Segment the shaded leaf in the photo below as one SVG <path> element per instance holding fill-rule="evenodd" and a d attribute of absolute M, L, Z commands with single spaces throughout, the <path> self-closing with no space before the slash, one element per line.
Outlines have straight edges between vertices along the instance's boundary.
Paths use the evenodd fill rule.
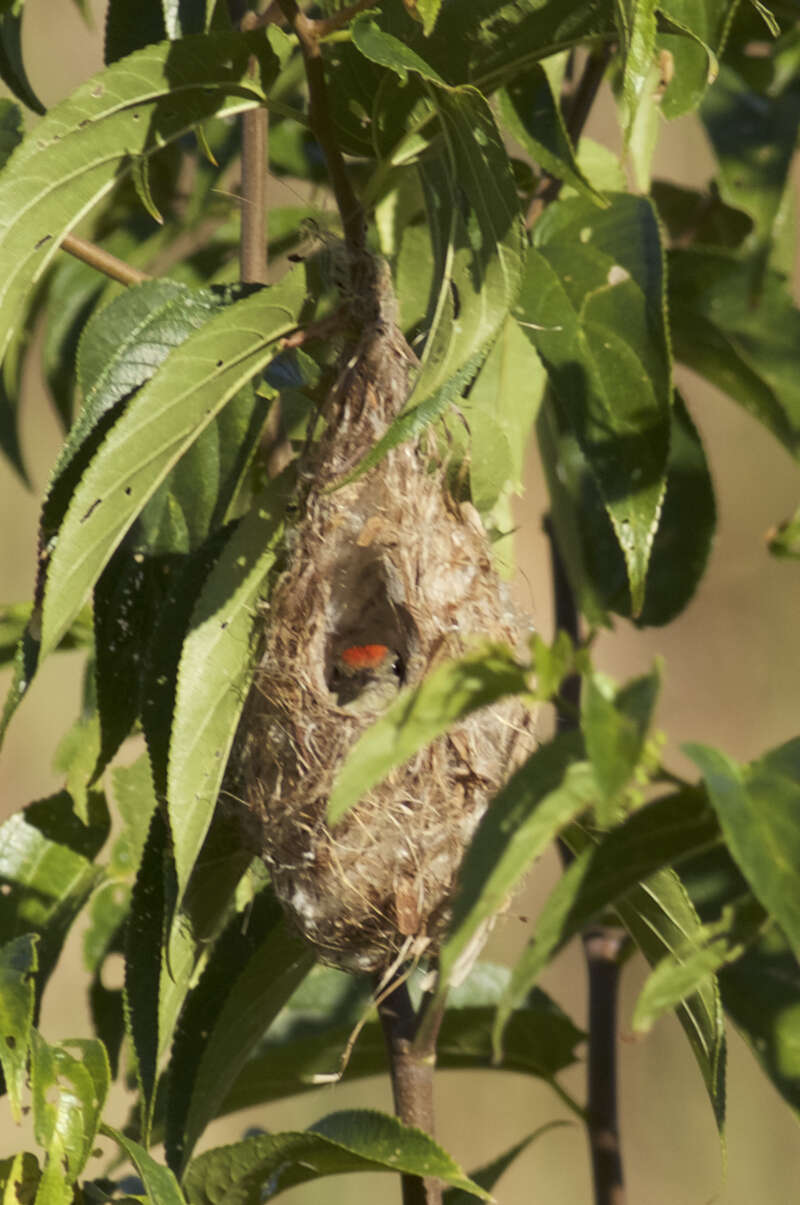
<path fill-rule="evenodd" d="M 364 1021 L 370 1003 L 368 993 L 351 978 L 321 965 L 312 971 L 239 1074 L 220 1109 L 222 1114 L 307 1091 L 338 1077 L 355 1025 L 363 1024 L 343 1072 L 346 1082 L 386 1073 L 386 1047 L 381 1025 L 374 1012 Z M 542 1078 L 552 1085 L 569 1109 L 580 1111 L 556 1081 L 557 1074 L 577 1061 L 576 1047 L 585 1036 L 545 993 L 536 988 L 521 1002 L 508 1023 L 501 1059 L 494 1061 L 490 1037 L 494 1010 L 507 985 L 510 973 L 505 967 L 477 963 L 464 982 L 450 991 L 437 1043 L 437 1066 L 442 1069 L 474 1069 L 510 1071 Z"/>
<path fill-rule="evenodd" d="M 800 335 L 800 313 L 793 304 L 782 277 L 772 271 L 765 274 L 757 297 L 753 295 L 751 273 L 747 265 L 729 253 L 707 249 L 688 249 L 669 253 L 669 296 L 673 343 L 676 356 L 742 405 L 796 457 L 800 454 L 800 385 L 796 369 L 796 349 Z"/>
<path fill-rule="evenodd" d="M 289 1187 L 326 1175 L 359 1171 L 387 1171 L 436 1178 L 471 1192 L 481 1200 L 490 1200 L 489 1194 L 469 1180 L 457 1164 L 427 1135 L 386 1115 L 366 1110 L 353 1110 L 330 1114 L 306 1131 L 258 1135 L 231 1146 L 214 1149 L 199 1156 L 189 1165 L 183 1185 L 190 1205 L 209 1205 L 223 1197 L 229 1205 L 249 1205 L 272 1198 Z"/>
<path fill-rule="evenodd" d="M 727 908 L 720 922 L 705 927 L 705 931 L 698 935 L 698 942 L 684 953 L 679 949 L 663 959 L 655 967 L 646 981 L 636 1002 L 631 1023 L 634 1031 L 646 1033 L 661 1015 L 675 1008 L 687 997 L 697 992 L 710 977 L 728 963 L 736 961 L 764 927 L 765 917 L 764 909 L 750 896 L 746 896 L 736 907 Z"/>
<path fill-rule="evenodd" d="M 0 78 L 16 98 L 35 113 L 40 114 L 45 113 L 45 109 L 32 87 L 23 61 L 21 39 L 22 12 L 20 4 L 14 10 L 4 12 L 0 17 Z"/>
<path fill-rule="evenodd" d="M 174 893 L 174 876 L 168 858 L 168 833 L 161 809 L 156 808 L 152 815 L 148 836 L 133 890 L 125 937 L 125 972 L 124 1003 L 126 1027 L 136 1059 L 136 1072 L 140 1090 L 141 1132 L 146 1142 L 149 1136 L 162 1031 L 160 1025 L 160 1000 L 162 992 L 162 947 L 170 910 L 170 898 Z"/>
<path fill-rule="evenodd" d="M 651 803 L 635 812 L 595 843 L 587 843 L 585 836 L 578 844 L 579 852 L 549 896 L 538 919 L 533 937 L 515 966 L 505 999 L 498 1010 L 496 1034 L 500 1033 L 517 1002 L 523 997 L 558 951 L 589 922 L 609 906 L 618 905 L 627 892 L 665 866 L 719 840 L 719 829 L 712 811 L 700 792 L 687 790 Z M 566 839 L 571 846 L 577 835 L 571 829 Z"/>
<path fill-rule="evenodd" d="M 289 932 L 281 909 L 270 890 L 260 892 L 247 916 L 247 930 L 243 933 L 243 915 L 237 914 L 221 937 L 200 982 L 188 1000 L 177 1029 L 170 1065 L 169 1092 L 166 1107 L 166 1146 L 168 1162 L 177 1170 L 183 1167 L 209 1122 L 217 1116 L 221 1105 L 256 1044 L 315 961 L 315 955 L 296 933 Z"/>
<path fill-rule="evenodd" d="M 738 5 L 738 0 L 659 0 L 658 8 L 662 17 L 670 23 L 663 25 L 656 38 L 657 47 L 671 56 L 670 78 L 661 101 L 661 108 L 667 118 L 673 118 L 696 108 L 709 85 L 716 79 L 719 68 L 718 60 L 724 47 L 733 17 Z"/>
<path fill-rule="evenodd" d="M 593 803 L 599 791 L 588 763 L 581 761 L 582 747 L 578 733 L 565 733 L 538 749 L 499 792 L 478 826 L 462 865 L 449 934 L 440 952 L 436 994 L 443 999 L 449 983 L 457 981 L 485 938 L 488 923 L 511 894 L 531 864 L 566 825 Z"/>
<path fill-rule="evenodd" d="M 792 44 L 782 50 L 779 42 L 769 60 L 757 64 L 760 76 L 768 62 L 772 79 L 759 78 L 757 88 L 730 65 L 722 63 L 719 76 L 704 98 L 700 115 L 712 144 L 719 166 L 719 186 L 723 200 L 752 216 L 755 226 L 746 246 L 764 256 L 768 251 L 792 163 L 800 120 L 800 90 L 798 49 Z"/>
<path fill-rule="evenodd" d="M 652 966 L 668 954 L 688 950 L 701 943 L 702 925 L 675 871 L 663 870 L 631 891 L 625 899 L 617 902 L 616 909 L 635 942 Z M 705 979 L 694 994 L 681 1002 L 677 1009 L 677 1016 L 683 1028 L 700 1070 L 712 1108 L 719 1133 L 723 1133 L 726 1103 L 725 1092 L 726 1044 L 724 1020 L 717 978 L 712 975 Z"/>
<path fill-rule="evenodd" d="M 800 994 L 800 967 L 788 943 L 778 929 L 774 927 L 736 961 L 720 971 L 720 983 L 724 1007 L 748 1045 L 762 1069 L 785 1101 L 800 1115 L 800 1016 L 797 1005 Z"/>
<path fill-rule="evenodd" d="M 718 750 L 698 744 L 687 744 L 682 747 L 702 773 L 729 850 L 757 898 L 781 926 L 796 953 L 800 950 L 800 835 L 796 824 L 800 802 L 800 739 L 795 739 L 771 751 L 748 766 L 741 766 Z"/>
<path fill-rule="evenodd" d="M 603 196 L 593 186 L 580 167 L 564 124 L 560 106 L 545 70 L 540 64 L 533 64 L 529 70 L 513 79 L 499 95 L 500 113 L 505 126 L 528 154 L 549 174 L 569 185 L 601 206 L 606 205 Z"/>

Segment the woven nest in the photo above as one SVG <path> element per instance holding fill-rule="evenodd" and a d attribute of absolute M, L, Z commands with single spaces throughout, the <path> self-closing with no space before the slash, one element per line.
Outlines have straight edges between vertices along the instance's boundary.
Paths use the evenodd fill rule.
<path fill-rule="evenodd" d="M 445 931 L 463 852 L 488 804 L 513 767 L 532 749 L 531 712 L 517 700 L 503 701 L 456 724 L 370 792 L 331 830 L 326 823 L 326 806 L 332 783 L 351 746 L 387 703 L 355 711 L 343 698 L 336 677 L 342 649 L 379 643 L 395 650 L 398 686 L 413 685 L 443 659 L 458 657 L 479 637 L 518 645 L 523 632 L 492 565 L 487 536 L 473 507 L 456 505 L 447 492 L 443 467 L 428 453 L 425 440 L 398 446 L 359 480 L 331 492 L 329 486 L 356 466 L 404 406 L 414 359 L 384 300 L 343 371 L 326 405 L 326 432 L 300 473 L 306 483 L 300 516 L 287 538 L 285 568 L 261 614 L 263 651 L 242 716 L 229 775 L 248 830 L 271 873 L 275 891 L 293 920 L 324 961 L 352 971 L 383 971 L 399 960 L 435 953 Z"/>

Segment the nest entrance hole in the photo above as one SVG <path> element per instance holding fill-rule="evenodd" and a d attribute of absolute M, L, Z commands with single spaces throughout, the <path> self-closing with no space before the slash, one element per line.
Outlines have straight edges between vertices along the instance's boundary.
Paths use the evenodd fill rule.
<path fill-rule="evenodd" d="M 393 574 L 378 550 L 357 548 L 339 562 L 333 575 L 330 602 L 330 625 L 325 652 L 326 682 L 329 690 L 336 695 L 340 690 L 339 675 L 343 657 L 354 648 L 386 648 L 390 656 L 393 670 L 401 686 L 407 681 L 409 665 L 413 663 L 419 647 L 419 638 L 416 627 L 408 610 L 395 596 L 398 592 L 392 589 Z"/>

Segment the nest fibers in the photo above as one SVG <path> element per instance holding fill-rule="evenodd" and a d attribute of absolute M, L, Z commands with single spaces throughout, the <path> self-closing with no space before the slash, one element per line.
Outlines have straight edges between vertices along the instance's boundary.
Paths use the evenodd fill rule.
<path fill-rule="evenodd" d="M 405 404 L 414 357 L 393 319 L 391 289 L 384 286 L 354 355 L 348 360 L 326 405 L 324 436 L 302 466 L 301 514 L 286 540 L 285 568 L 261 614 L 263 651 L 240 723 L 229 778 L 246 807 L 246 823 L 287 912 L 324 961 L 352 971 L 384 971 L 397 961 L 434 953 L 444 934 L 462 855 L 489 801 L 532 744 L 530 711 L 517 700 L 505 700 L 458 722 L 372 790 L 331 830 L 326 823 L 326 806 L 332 783 L 352 744 L 388 704 L 385 696 L 365 694 L 366 706 L 357 707 L 338 689 L 337 674 L 343 649 L 382 644 L 394 651 L 398 686 L 415 685 L 442 659 L 457 657 L 479 637 L 519 644 L 521 628 L 492 565 L 488 540 L 474 508 L 455 504 L 448 493 L 443 469 L 417 440 L 395 448 L 360 479 L 331 492 L 330 485 L 354 468 L 382 435 Z"/>

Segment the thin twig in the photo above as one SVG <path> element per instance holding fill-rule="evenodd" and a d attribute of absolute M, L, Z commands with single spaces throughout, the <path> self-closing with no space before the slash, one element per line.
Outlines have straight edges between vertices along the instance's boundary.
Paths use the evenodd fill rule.
<path fill-rule="evenodd" d="M 592 1163 L 595 1205 L 625 1205 L 625 1196 L 617 1111 L 616 1068 L 617 1034 L 617 998 L 621 961 L 627 939 L 623 930 L 609 925 L 595 925 L 583 932 L 583 943 L 589 979 L 588 1026 L 587 1100 L 586 1114 Z M 555 610 L 556 628 L 567 632 L 575 645 L 580 641 L 580 620 L 574 596 L 559 549 L 551 516 L 547 516 L 543 525 L 550 544 Z M 561 730 L 576 729 L 579 723 L 581 681 L 579 675 L 572 674 L 562 684 L 561 697 L 568 706 L 558 715 Z M 573 854 L 563 842 L 559 842 L 559 851 L 565 867 L 573 860 Z"/>
<path fill-rule="evenodd" d="M 127 286 L 138 285 L 152 278 L 146 274 L 137 269 L 95 244 L 70 234 L 63 236 L 60 248 L 109 277 Z"/>
<path fill-rule="evenodd" d="M 268 113 L 266 107 L 259 106 L 245 112 L 242 117 L 241 231 L 240 248 L 240 277 L 244 283 L 266 284 L 267 279 L 266 202 L 266 186 L 268 151 Z M 242 31 L 255 28 L 256 14 L 246 12 L 241 21 Z M 252 55 L 249 65 L 249 74 L 253 76 L 258 72 L 258 60 Z"/>
<path fill-rule="evenodd" d="M 364 252 L 366 245 L 366 231 L 363 209 L 352 187 L 339 146 L 331 115 L 317 25 L 302 13 L 294 0 L 279 0 L 281 10 L 299 38 L 309 90 L 311 128 L 324 154 L 348 249 L 357 255 Z"/>
<path fill-rule="evenodd" d="M 433 1085 L 435 1065 L 435 1043 L 437 1034 L 433 1034 L 429 1049 L 421 1053 L 414 1052 L 413 1044 L 419 1020 L 411 1002 L 405 979 L 400 979 L 377 1003 L 389 1057 L 395 1112 L 404 1124 L 419 1128 L 433 1138 L 434 1132 L 434 1114 Z M 402 1178 L 402 1205 L 442 1205 L 442 1188 L 440 1180 L 404 1174 Z"/>

